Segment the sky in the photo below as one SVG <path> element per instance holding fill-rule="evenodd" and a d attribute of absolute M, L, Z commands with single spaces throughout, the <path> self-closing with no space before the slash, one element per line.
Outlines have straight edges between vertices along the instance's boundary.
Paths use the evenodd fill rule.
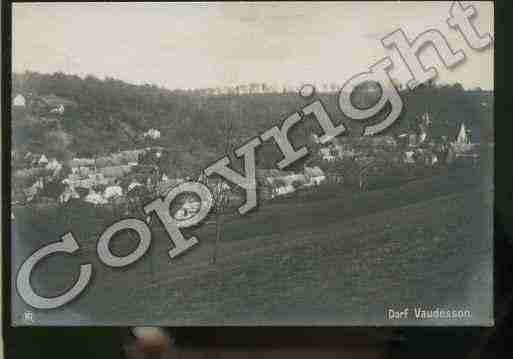
<path fill-rule="evenodd" d="M 13 72 L 23 72 L 27 70 L 45 73 L 61 72 L 83 76 L 90 74 L 103 78 L 107 76 L 138 84 L 149 83 L 173 89 L 178 88 L 188 89 L 245 84 L 253 82 L 277 85 L 299 85 L 305 83 L 336 83 L 340 85 L 356 74 L 367 71 L 370 66 L 387 55 L 395 62 L 391 75 L 404 85 L 409 79 L 409 74 L 397 53 L 382 46 L 380 39 L 400 27 L 410 39 L 429 29 L 438 29 L 447 37 L 453 50 L 461 49 L 466 53 L 467 60 L 452 70 L 445 69 L 432 49 L 425 50 L 421 56 L 422 60 L 437 67 L 439 73 L 438 84 L 459 82 L 466 88 L 493 89 L 493 47 L 481 52 L 470 49 L 458 31 L 449 28 L 446 22 L 452 2 L 391 2 L 358 2 L 220 3 L 18 3 L 13 5 Z M 489 33 L 494 37 L 493 2 L 463 1 L 464 5 L 475 5 L 478 15 L 473 21 L 480 34 Z"/>

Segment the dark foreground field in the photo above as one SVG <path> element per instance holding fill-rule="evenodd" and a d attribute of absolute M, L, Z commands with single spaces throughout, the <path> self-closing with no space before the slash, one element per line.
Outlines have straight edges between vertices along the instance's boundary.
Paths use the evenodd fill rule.
<path fill-rule="evenodd" d="M 23 312 L 33 311 L 34 325 L 112 324 L 207 325 L 243 325 L 247 324 L 316 325 L 405 325 L 447 324 L 462 325 L 492 324 L 492 248 L 491 229 L 492 189 L 486 187 L 475 173 L 460 170 L 447 175 L 411 182 L 399 187 L 354 194 L 341 191 L 321 192 L 317 195 L 271 203 L 244 217 L 230 216 L 224 226 L 216 264 L 211 264 L 214 234 L 212 226 L 203 226 L 194 231 L 201 243 L 179 258 L 171 261 L 167 254 L 172 245 L 158 225 L 154 225 L 151 249 L 138 262 L 126 268 L 114 269 L 101 265 L 95 253 L 96 235 L 114 220 L 67 212 L 40 213 L 37 220 L 21 208 L 16 214 L 16 244 L 13 259 L 17 269 L 29 254 L 44 244 L 58 240 L 57 235 L 72 230 L 81 247 L 80 256 L 52 256 L 37 267 L 32 278 L 33 286 L 41 295 L 54 296 L 65 290 L 78 274 L 78 264 L 86 262 L 93 264 L 94 278 L 78 299 L 57 310 L 35 311 L 25 305 L 16 294 L 13 299 L 15 323 L 24 325 Z M 471 310 L 472 318 L 449 321 L 390 321 L 386 318 L 387 310 L 418 307 Z M 113 249 L 118 254 L 129 252 L 137 244 L 127 237 L 114 240 Z M 66 222 L 69 227 L 56 227 Z"/>

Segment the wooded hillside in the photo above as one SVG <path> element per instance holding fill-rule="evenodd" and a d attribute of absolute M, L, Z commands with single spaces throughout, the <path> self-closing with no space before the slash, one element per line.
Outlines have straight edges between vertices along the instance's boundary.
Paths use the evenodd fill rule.
<path fill-rule="evenodd" d="M 152 85 L 136 85 L 110 78 L 102 80 L 92 76 L 80 77 L 61 73 L 47 74 L 29 72 L 22 74 L 13 74 L 12 95 L 20 93 L 29 98 L 52 94 L 75 102 L 77 106 L 71 107 L 62 114 L 45 114 L 33 110 L 29 104 L 23 109 L 13 109 L 13 147 L 20 151 L 42 152 L 59 157 L 72 156 L 82 157 L 99 156 L 104 154 L 145 145 L 141 134 L 151 128 L 157 128 L 163 135 L 152 144 L 166 147 L 174 153 L 176 165 L 195 167 L 203 166 L 224 154 L 227 148 L 233 147 L 271 127 L 279 124 L 290 114 L 300 109 L 313 100 L 302 99 L 297 93 L 262 93 L 238 95 L 209 95 L 199 90 L 192 91 L 170 90 Z M 403 114 L 387 132 L 395 135 L 415 126 L 417 118 L 429 111 L 433 118 L 433 135 L 454 137 L 462 120 L 482 142 L 493 140 L 493 92 L 479 90 L 465 91 L 460 84 L 441 86 L 431 84 L 401 94 L 404 104 Z M 299 145 L 308 143 L 311 134 L 318 131 L 314 120 L 298 125 L 291 133 L 292 142 Z M 317 96 L 323 101 L 334 122 L 345 118 L 338 108 L 338 93 L 321 93 Z M 270 144 L 261 148 L 258 160 L 259 168 L 272 167 L 281 154 L 275 146 Z M 348 135 L 360 136 L 361 123 L 345 119 Z"/>

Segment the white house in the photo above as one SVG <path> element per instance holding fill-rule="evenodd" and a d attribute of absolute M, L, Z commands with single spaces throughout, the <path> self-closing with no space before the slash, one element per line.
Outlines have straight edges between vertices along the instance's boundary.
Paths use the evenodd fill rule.
<path fill-rule="evenodd" d="M 47 165 L 49 161 L 48 161 L 47 157 L 43 154 L 42 154 L 38 161 L 38 164 L 41 165 Z"/>
<path fill-rule="evenodd" d="M 304 171 L 305 175 L 309 180 L 309 184 L 314 185 L 319 185 L 326 180 L 326 177 L 324 173 L 318 166 L 312 167 L 306 167 L 305 165 Z"/>
<path fill-rule="evenodd" d="M 54 158 L 47 163 L 47 164 L 45 168 L 49 170 L 58 171 L 61 169 L 62 169 L 62 164 L 59 162 Z"/>
<path fill-rule="evenodd" d="M 299 183 L 299 185 L 303 185 L 307 183 L 308 181 L 307 177 L 305 174 L 301 173 L 295 173 L 289 172 L 291 173 L 285 173 L 279 177 L 279 178 L 287 184 L 295 185 L 295 184 Z"/>
<path fill-rule="evenodd" d="M 132 182 L 128 187 L 127 192 L 129 192 L 135 188 L 141 186 L 142 186 L 142 184 L 136 181 L 134 182 Z"/>
<path fill-rule="evenodd" d="M 152 128 L 143 134 L 143 137 L 148 137 L 152 139 L 157 139 L 161 137 L 161 134 L 159 130 L 155 129 Z"/>
<path fill-rule="evenodd" d="M 61 203 L 65 203 L 72 199 L 79 199 L 80 197 L 73 186 L 67 186 L 64 191 L 59 197 L 59 202 Z"/>
<path fill-rule="evenodd" d="M 43 106 L 52 113 L 58 113 L 62 114 L 65 110 L 65 108 L 77 106 L 77 103 L 71 100 L 58 96 L 54 94 L 50 94 L 48 95 L 41 96 L 35 100 L 39 103 L 39 104 Z"/>
<path fill-rule="evenodd" d="M 14 97 L 13 102 L 13 107 L 26 107 L 26 100 L 24 96 L 20 94 L 18 94 Z"/>
<path fill-rule="evenodd" d="M 89 193 L 85 198 L 84 201 L 90 203 L 94 204 L 95 206 L 108 203 L 108 201 L 100 194 L 96 193 L 91 187 Z"/>
<path fill-rule="evenodd" d="M 187 199 L 182 205 L 180 209 L 176 211 L 174 215 L 173 215 L 175 219 L 180 220 L 184 220 L 192 217 L 193 216 L 200 210 L 201 206 L 201 202 L 193 198 L 187 198 Z"/>
<path fill-rule="evenodd" d="M 106 185 L 110 182 L 102 174 L 96 173 L 92 173 L 84 176 L 79 173 L 70 173 L 61 183 L 74 187 L 87 188 L 91 188 L 92 186 L 99 185 Z"/>
<path fill-rule="evenodd" d="M 295 192 L 295 190 L 294 186 L 291 185 L 293 184 L 285 184 L 281 185 L 277 185 L 273 190 L 273 194 L 272 197 L 280 196 L 283 195 Z"/>
<path fill-rule="evenodd" d="M 69 166 L 72 167 L 90 167 L 95 166 L 95 160 L 90 158 L 74 158 L 69 162 Z"/>
<path fill-rule="evenodd" d="M 307 179 L 305 175 L 301 173 L 296 174 L 289 171 L 282 171 L 275 169 L 256 169 L 256 178 L 260 188 L 266 188 L 269 192 L 270 197 L 272 198 L 276 196 L 294 192 L 295 190 L 294 184 L 299 182 L 302 186 L 307 183 Z"/>
<path fill-rule="evenodd" d="M 334 154 L 333 156 L 332 150 L 328 147 L 322 147 L 324 148 L 320 148 L 319 152 L 322 159 L 325 161 L 331 162 L 336 160 L 336 156 Z"/>
<path fill-rule="evenodd" d="M 403 154 L 405 154 L 404 162 L 409 163 L 415 163 L 414 154 L 416 153 L 413 151 L 407 151 Z"/>
<path fill-rule="evenodd" d="M 50 112 L 52 113 L 63 114 L 65 110 L 65 109 L 63 104 L 59 104 L 58 106 L 52 109 L 51 110 Z"/>
<path fill-rule="evenodd" d="M 110 186 L 106 187 L 103 196 L 105 199 L 109 199 L 119 197 L 121 197 L 123 194 L 122 188 L 120 186 L 114 185 L 115 186 Z"/>

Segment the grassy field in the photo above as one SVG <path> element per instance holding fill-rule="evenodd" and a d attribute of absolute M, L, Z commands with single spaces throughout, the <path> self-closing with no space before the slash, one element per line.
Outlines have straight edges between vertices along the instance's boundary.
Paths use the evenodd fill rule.
<path fill-rule="evenodd" d="M 270 202 L 247 216 L 226 216 L 216 265 L 210 263 L 213 247 L 213 226 L 202 226 L 192 231 L 201 243 L 179 258 L 172 260 L 166 255 L 172 244 L 158 225 L 154 225 L 151 249 L 139 261 L 126 268 L 112 269 L 100 264 L 95 252 L 96 235 L 116 219 L 110 214 L 41 213 L 36 217 L 21 210 L 16 213 L 18 238 L 14 260 L 17 267 L 32 252 L 44 244 L 58 239 L 57 235 L 64 233 L 63 223 L 71 228 L 81 246 L 80 256 L 52 256 L 37 267 L 32 278 L 34 288 L 42 295 L 53 296 L 63 291 L 77 273 L 78 264 L 86 262 L 93 264 L 94 276 L 88 288 L 79 298 L 60 309 L 35 312 L 36 324 L 106 324 L 217 325 L 272 324 L 290 325 L 313 324 L 323 325 L 358 324 L 426 324 L 419 321 L 408 323 L 386 321 L 386 309 L 419 305 L 472 310 L 474 316 L 469 320 L 451 324 L 468 325 L 491 323 L 491 274 L 492 244 L 489 229 L 491 225 L 491 189 L 485 190 L 478 176 L 464 169 L 447 175 L 413 181 L 398 187 L 359 193 L 330 189 L 299 197 Z M 127 237 L 113 241 L 113 252 L 120 254 L 129 252 L 137 245 Z M 16 295 L 13 301 L 19 315 L 12 316 L 22 325 L 21 314 L 30 309 Z"/>

